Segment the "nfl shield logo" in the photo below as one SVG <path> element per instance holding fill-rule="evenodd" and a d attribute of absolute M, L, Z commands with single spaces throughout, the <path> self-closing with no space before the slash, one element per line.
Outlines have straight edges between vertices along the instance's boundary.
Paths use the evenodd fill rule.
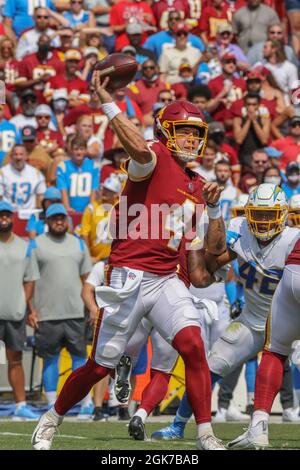
<path fill-rule="evenodd" d="M 128 275 L 128 277 L 130 280 L 134 280 L 136 277 L 136 275 L 132 272 L 131 271 Z"/>
<path fill-rule="evenodd" d="M 188 183 L 188 189 L 191 191 L 193 191 L 194 187 L 193 183 L 189 182 L 191 183 Z"/>

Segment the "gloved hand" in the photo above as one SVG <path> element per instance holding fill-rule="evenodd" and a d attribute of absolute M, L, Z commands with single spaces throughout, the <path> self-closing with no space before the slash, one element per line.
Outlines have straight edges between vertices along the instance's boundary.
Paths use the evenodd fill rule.
<path fill-rule="evenodd" d="M 235 232 L 231 231 L 227 231 L 226 234 L 226 243 L 229 248 L 231 248 L 235 243 L 241 236 L 241 235 Z"/>
<path fill-rule="evenodd" d="M 244 305 L 244 301 L 241 299 L 237 299 L 230 307 L 230 318 L 233 319 L 237 318 L 241 313 Z"/>

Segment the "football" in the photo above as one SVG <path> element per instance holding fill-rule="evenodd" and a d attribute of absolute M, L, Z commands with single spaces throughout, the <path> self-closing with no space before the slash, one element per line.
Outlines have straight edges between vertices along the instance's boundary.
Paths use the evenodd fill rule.
<path fill-rule="evenodd" d="M 96 63 L 93 69 L 95 71 L 100 71 L 101 75 L 101 79 L 108 77 L 111 78 L 107 87 L 108 91 L 113 91 L 124 87 L 130 83 L 133 79 L 138 69 L 138 65 L 136 61 L 133 57 L 126 54 L 118 53 L 114 53 L 107 56 L 102 60 Z"/>

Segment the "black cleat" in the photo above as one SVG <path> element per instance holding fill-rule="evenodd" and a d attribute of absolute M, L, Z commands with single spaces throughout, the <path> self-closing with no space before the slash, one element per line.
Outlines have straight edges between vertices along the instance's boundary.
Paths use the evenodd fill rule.
<path fill-rule="evenodd" d="M 116 368 L 116 373 L 114 389 L 117 400 L 121 403 L 126 403 L 130 397 L 131 389 L 130 379 L 132 368 L 132 364 L 130 356 L 123 355 L 120 360 Z"/>
<path fill-rule="evenodd" d="M 93 417 L 93 421 L 107 421 L 108 419 L 108 418 L 103 412 L 102 407 L 96 407 L 94 408 Z"/>
<path fill-rule="evenodd" d="M 138 440 L 143 441 L 147 440 L 147 437 L 144 424 L 139 416 L 133 416 L 129 423 L 128 430 L 129 435 L 135 440 Z"/>
<path fill-rule="evenodd" d="M 128 408 L 124 408 L 120 407 L 118 411 L 118 420 L 124 421 L 128 421 L 130 420 L 130 416 L 128 410 Z"/>

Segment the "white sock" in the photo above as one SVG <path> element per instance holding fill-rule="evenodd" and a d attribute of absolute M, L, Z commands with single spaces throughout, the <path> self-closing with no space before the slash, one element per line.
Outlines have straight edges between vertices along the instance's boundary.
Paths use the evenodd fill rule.
<path fill-rule="evenodd" d="M 255 425 L 261 421 L 269 421 L 269 414 L 266 412 L 261 410 L 257 410 L 255 411 L 254 411 L 251 422 L 251 427 L 257 426 Z"/>
<path fill-rule="evenodd" d="M 254 403 L 254 392 L 248 392 L 247 395 L 247 404 L 249 405 L 253 405 Z"/>
<path fill-rule="evenodd" d="M 204 435 L 208 434 L 212 434 L 213 436 L 213 432 L 212 427 L 210 422 L 205 422 L 207 423 L 198 424 L 197 427 L 197 433 L 199 438 L 203 436 Z"/>
<path fill-rule="evenodd" d="M 16 403 L 16 409 L 19 410 L 22 406 L 26 405 L 26 401 L 24 401 Z"/>
<path fill-rule="evenodd" d="M 81 408 L 87 407 L 91 404 L 93 404 L 92 398 L 91 397 L 91 393 L 89 392 L 86 396 L 86 397 L 81 400 L 80 404 Z"/>
<path fill-rule="evenodd" d="M 141 419 L 144 424 L 148 416 L 148 414 L 145 409 L 141 408 L 140 408 L 135 412 L 134 416 L 139 416 Z"/>
<path fill-rule="evenodd" d="M 56 400 L 57 396 L 57 392 L 56 391 L 52 391 L 50 392 L 45 392 L 46 397 L 48 405 L 53 406 Z"/>
<path fill-rule="evenodd" d="M 57 418 L 58 421 L 59 419 L 60 418 L 61 418 L 65 415 L 59 415 L 56 411 L 53 405 L 49 411 L 53 414 L 55 418 Z"/>

